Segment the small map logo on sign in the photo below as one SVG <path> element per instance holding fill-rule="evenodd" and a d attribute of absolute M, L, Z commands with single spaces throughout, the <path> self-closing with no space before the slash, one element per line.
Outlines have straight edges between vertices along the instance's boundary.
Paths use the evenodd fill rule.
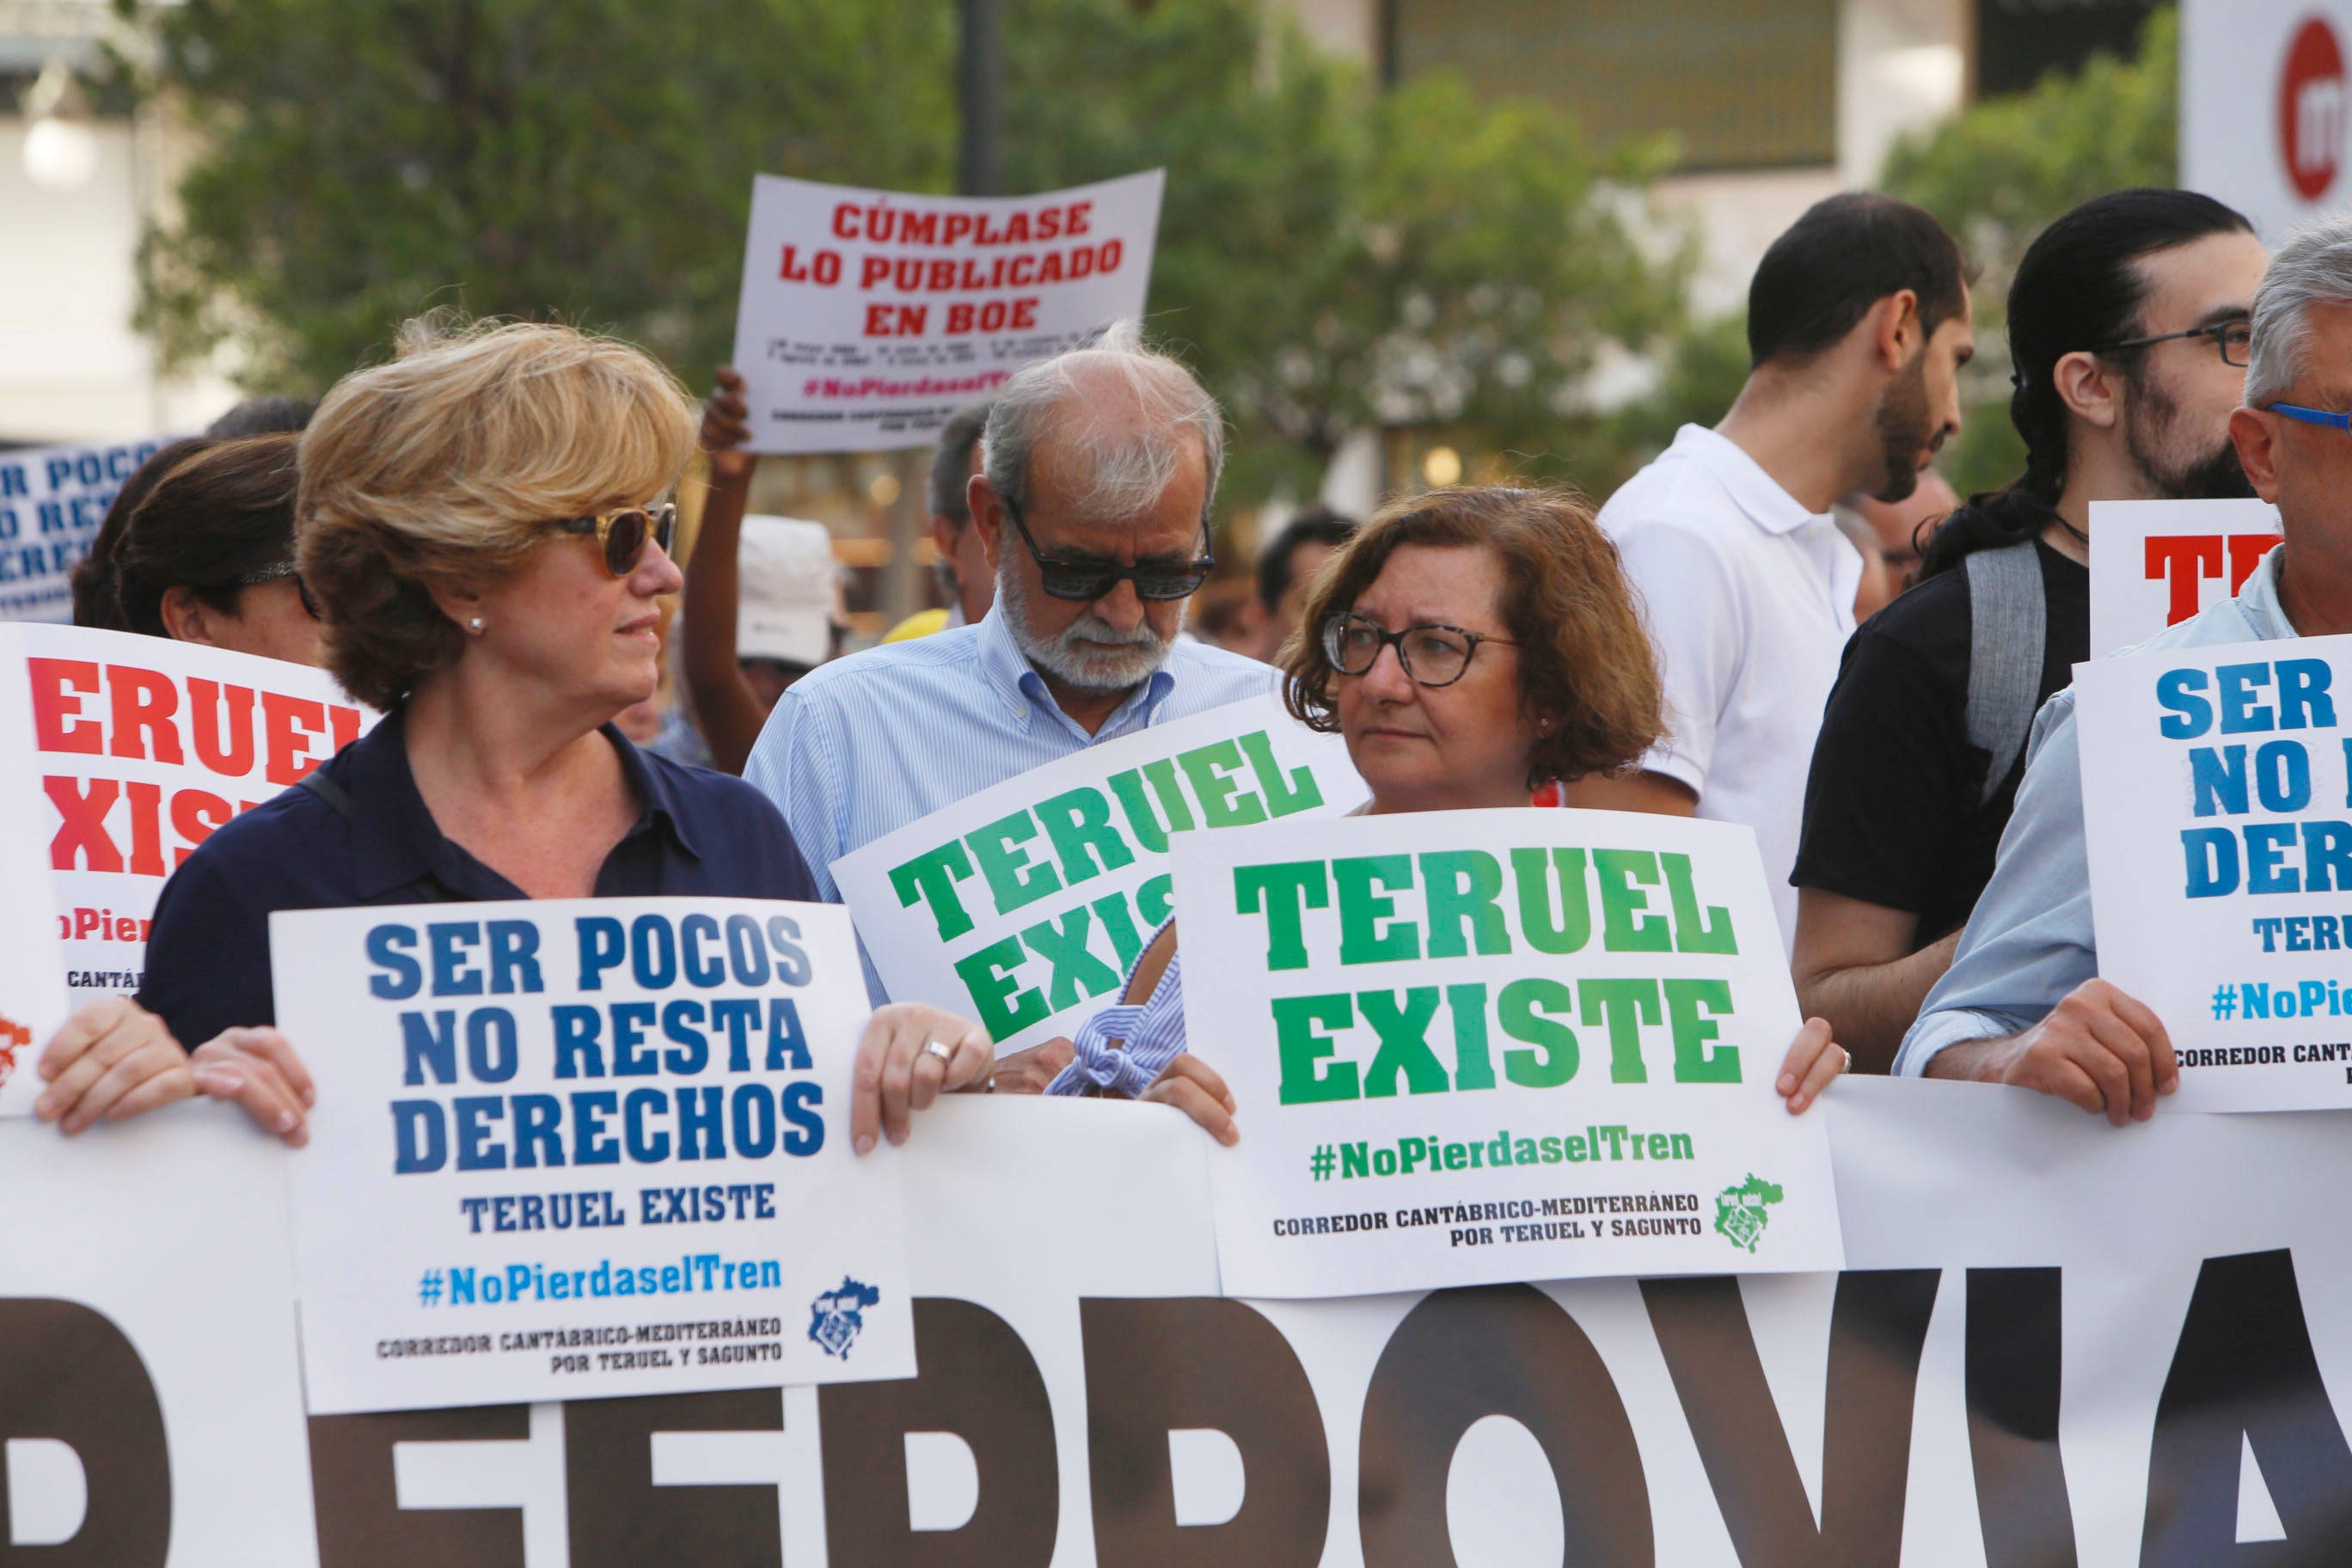
<path fill-rule="evenodd" d="M 1717 1196 L 1715 1229 L 1737 1246 L 1754 1253 L 1769 1223 L 1769 1207 L 1782 1201 L 1784 1194 L 1781 1186 L 1762 1180 L 1751 1173 L 1744 1183 L 1723 1190 Z"/>
<path fill-rule="evenodd" d="M 835 1291 L 820 1294 L 812 1304 L 812 1320 L 807 1337 L 821 1346 L 827 1354 L 845 1360 L 863 1328 L 862 1310 L 878 1304 L 881 1292 L 845 1275 L 842 1286 Z"/>
<path fill-rule="evenodd" d="M 18 1064 L 17 1052 L 29 1047 L 32 1043 L 32 1032 L 28 1026 L 18 1024 L 5 1016 L 0 1016 L 0 1085 L 5 1085 L 13 1075 Z"/>

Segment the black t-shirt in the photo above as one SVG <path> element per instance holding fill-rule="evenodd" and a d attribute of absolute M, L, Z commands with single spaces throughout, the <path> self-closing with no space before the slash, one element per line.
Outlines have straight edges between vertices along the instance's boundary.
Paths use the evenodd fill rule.
<path fill-rule="evenodd" d="M 1921 948 L 1963 925 L 1987 883 L 2023 769 L 2023 751 L 1991 800 L 1979 803 L 1990 756 L 1967 741 L 1966 709 L 1971 637 L 1970 598 L 1966 569 L 1955 566 L 1907 591 L 1859 628 L 1848 644 L 1825 713 L 1811 770 L 1792 883 L 1920 915 L 1915 944 Z M 2048 608 L 2039 702 L 2071 684 L 2073 665 L 2089 657 L 2087 568 L 2036 542 Z"/>

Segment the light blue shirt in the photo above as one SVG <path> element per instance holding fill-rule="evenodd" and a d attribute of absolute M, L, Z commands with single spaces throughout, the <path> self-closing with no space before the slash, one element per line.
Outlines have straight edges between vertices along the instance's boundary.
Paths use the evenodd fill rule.
<path fill-rule="evenodd" d="M 1922 1077 L 1934 1055 L 1951 1045 L 2017 1034 L 2041 1021 L 2069 992 L 2097 974 L 2074 689 L 2054 694 L 2037 717 L 2013 813 L 1999 844 L 1995 871 L 1966 925 L 1953 964 L 1933 987 L 1893 1065 L 1896 1074 Z M 2277 574 L 2287 552 L 2282 547 L 2264 558 L 2238 595 L 2111 658 L 2160 650 L 2292 638 L 2298 636 L 2278 603 Z"/>
<path fill-rule="evenodd" d="M 1179 954 L 1172 954 L 1157 985 L 1142 1003 L 1116 1005 L 1096 1013 L 1073 1035 L 1074 1057 L 1045 1089 L 1048 1095 L 1081 1095 L 1093 1089 L 1118 1098 L 1139 1099 L 1174 1058 L 1186 1053 L 1187 1041 Z"/>
<path fill-rule="evenodd" d="M 842 901 L 830 863 L 847 853 L 990 786 L 1088 748 L 1150 727 L 1277 690 L 1280 673 L 1267 665 L 1187 638 L 1176 641 L 1163 668 L 1133 690 L 1093 735 L 1061 710 L 1041 676 L 1014 645 L 999 606 L 978 624 L 869 649 L 821 667 L 795 682 L 780 700 L 750 755 L 743 777 L 776 804 L 793 830 L 823 900 Z M 887 995 L 868 958 L 867 986 L 878 1002 Z"/>

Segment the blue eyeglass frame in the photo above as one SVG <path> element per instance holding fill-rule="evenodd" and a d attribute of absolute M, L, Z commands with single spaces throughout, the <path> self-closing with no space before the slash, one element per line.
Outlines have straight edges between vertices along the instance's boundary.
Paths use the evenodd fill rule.
<path fill-rule="evenodd" d="M 2274 403 L 2269 405 L 2269 410 L 2302 423 L 2328 426 L 2352 433 L 2352 414 L 2329 412 L 2285 403 Z"/>

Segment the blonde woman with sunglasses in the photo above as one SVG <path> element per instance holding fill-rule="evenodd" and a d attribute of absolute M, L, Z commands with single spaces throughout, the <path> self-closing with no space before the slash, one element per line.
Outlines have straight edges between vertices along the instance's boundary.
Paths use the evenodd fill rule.
<path fill-rule="evenodd" d="M 354 696 L 383 711 L 383 722 L 295 787 L 223 826 L 190 857 L 161 895 L 137 1003 L 95 1004 L 68 1024 L 43 1057 L 43 1113 L 78 1129 L 195 1092 L 238 1100 L 267 1128 L 299 1144 L 313 1092 L 296 1047 L 275 1028 L 267 923 L 272 910 L 422 902 L 670 895 L 813 900 L 817 891 L 791 833 L 772 805 L 738 780 L 641 753 L 611 721 L 653 691 L 659 673 L 658 600 L 679 590 L 669 491 L 696 447 L 695 409 L 668 374 L 633 346 L 554 325 L 485 325 L 452 333 L 428 321 L 404 332 L 399 359 L 348 377 L 326 397 L 300 443 L 295 554 L 321 620 L 324 663 Z M 942 1091 L 984 1081 L 994 1051 L 975 1024 L 908 1005 L 877 1013 L 861 1048 L 874 1068 L 850 1118 L 855 1143 L 905 1136 L 908 1116 Z"/>

